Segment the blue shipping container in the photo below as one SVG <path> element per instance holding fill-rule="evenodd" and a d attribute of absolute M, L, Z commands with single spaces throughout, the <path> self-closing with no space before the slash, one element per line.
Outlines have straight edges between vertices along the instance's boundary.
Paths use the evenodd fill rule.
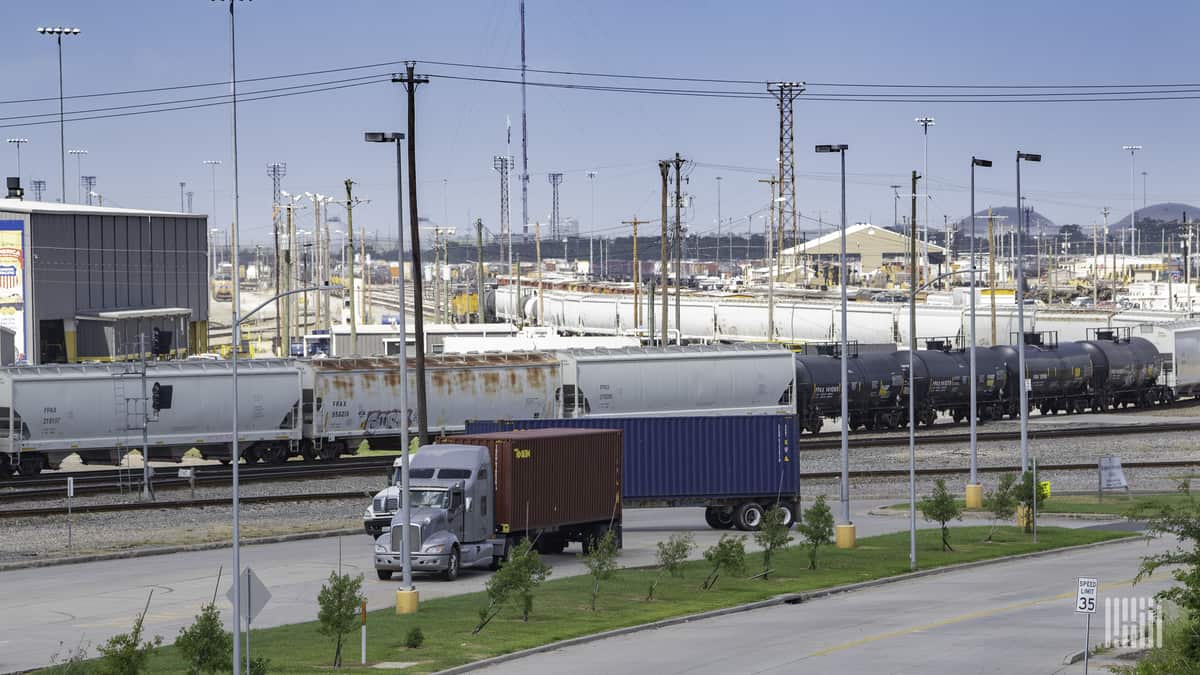
<path fill-rule="evenodd" d="M 799 462 L 796 453 L 797 424 L 795 416 L 747 416 L 634 418 L 603 418 L 545 419 L 468 422 L 466 432 L 474 434 L 521 429 L 556 428 L 600 428 L 621 429 L 624 433 L 624 469 L 622 496 L 627 501 L 719 498 L 780 495 L 784 498 L 798 493 Z"/>

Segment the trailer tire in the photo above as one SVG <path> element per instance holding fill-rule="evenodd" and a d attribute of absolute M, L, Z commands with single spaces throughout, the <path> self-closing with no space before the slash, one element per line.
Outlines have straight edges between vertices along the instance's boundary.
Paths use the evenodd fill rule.
<path fill-rule="evenodd" d="M 377 576 L 379 580 L 383 581 L 387 581 L 391 579 L 394 573 L 390 570 L 377 569 Z"/>
<path fill-rule="evenodd" d="M 782 525 L 789 529 L 791 528 L 795 520 L 796 506 L 794 503 L 780 502 L 775 507 L 783 512 L 783 516 Z"/>
<path fill-rule="evenodd" d="M 723 530 L 732 528 L 734 523 L 732 513 L 727 507 L 715 506 L 710 506 L 705 508 L 705 521 L 712 529 Z"/>
<path fill-rule="evenodd" d="M 737 529 L 744 531 L 753 531 L 759 529 L 762 523 L 764 514 L 762 506 L 754 502 L 747 502 L 738 506 L 734 514 L 734 523 Z"/>
<path fill-rule="evenodd" d="M 460 557 L 459 548 L 454 545 L 450 551 L 447 568 L 443 571 L 442 576 L 443 580 L 448 581 L 453 581 L 459 577 Z"/>

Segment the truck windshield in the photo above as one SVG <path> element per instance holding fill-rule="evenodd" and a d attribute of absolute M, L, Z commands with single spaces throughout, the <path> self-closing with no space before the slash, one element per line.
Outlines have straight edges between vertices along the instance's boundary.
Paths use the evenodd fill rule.
<path fill-rule="evenodd" d="M 410 491 L 410 503 L 412 508 L 418 508 L 422 507 L 444 509 L 448 507 L 449 503 L 448 491 L 444 490 L 414 489 Z"/>

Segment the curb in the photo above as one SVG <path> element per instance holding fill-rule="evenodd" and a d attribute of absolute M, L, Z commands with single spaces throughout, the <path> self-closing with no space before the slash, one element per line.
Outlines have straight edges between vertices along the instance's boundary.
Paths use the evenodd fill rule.
<path fill-rule="evenodd" d="M 1129 520 L 1122 516 L 1110 514 L 1088 513 L 1047 513 L 1039 512 L 1039 522 L 1042 518 L 1051 519 L 1059 519 L 1102 522 L 1121 522 Z M 869 510 L 867 515 L 879 517 L 908 517 L 907 510 L 883 508 Z M 987 514 L 965 511 L 962 515 L 964 519 L 985 520 L 991 520 Z"/>
<path fill-rule="evenodd" d="M 766 600 L 688 615 L 576 637 L 489 658 L 438 671 L 432 675 L 457 675 L 542 653 L 616 637 L 785 604 L 798 604 L 835 595 L 873 588 L 945 573 L 1092 549 L 1119 543 L 1129 543 L 1144 538 L 1139 536 L 1130 536 L 1105 541 L 957 564 L 807 592 L 783 594 Z"/>
<path fill-rule="evenodd" d="M 1062 662 L 1063 665 L 1072 665 L 1082 661 L 1084 657 L 1084 650 L 1077 650 L 1067 654 L 1064 658 Z"/>
<path fill-rule="evenodd" d="M 57 558 L 52 558 L 6 563 L 0 563 L 0 572 L 23 569 L 49 567 L 103 561 L 146 557 L 186 552 L 206 551 L 233 547 L 230 542 L 209 542 L 206 543 L 170 546 Z M 241 546 L 278 543 L 357 534 L 365 534 L 361 527 L 262 537 L 242 540 Z"/>

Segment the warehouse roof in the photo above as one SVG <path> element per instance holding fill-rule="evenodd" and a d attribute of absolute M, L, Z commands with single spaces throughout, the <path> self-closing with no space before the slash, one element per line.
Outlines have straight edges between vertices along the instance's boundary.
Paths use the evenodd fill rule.
<path fill-rule="evenodd" d="M 907 251 L 909 246 L 909 239 L 907 235 L 891 231 L 881 227 L 867 223 L 860 223 L 846 227 L 847 241 L 864 237 L 877 237 L 881 240 L 892 242 L 898 245 L 897 251 Z M 834 229 L 833 231 L 815 239 L 810 240 L 797 246 L 785 249 L 782 254 L 786 256 L 817 252 L 825 253 L 832 244 L 835 253 L 840 246 L 839 242 L 841 235 L 840 230 Z M 928 251 L 936 253 L 945 253 L 947 249 L 932 243 L 928 243 Z"/>
<path fill-rule="evenodd" d="M 2 198 L 0 202 L 0 212 L 34 214 L 32 213 L 47 214 L 104 215 L 122 215 L 168 217 L 183 217 L 206 218 L 205 214 L 108 207 L 52 202 L 44 202 L 7 198 Z"/>

